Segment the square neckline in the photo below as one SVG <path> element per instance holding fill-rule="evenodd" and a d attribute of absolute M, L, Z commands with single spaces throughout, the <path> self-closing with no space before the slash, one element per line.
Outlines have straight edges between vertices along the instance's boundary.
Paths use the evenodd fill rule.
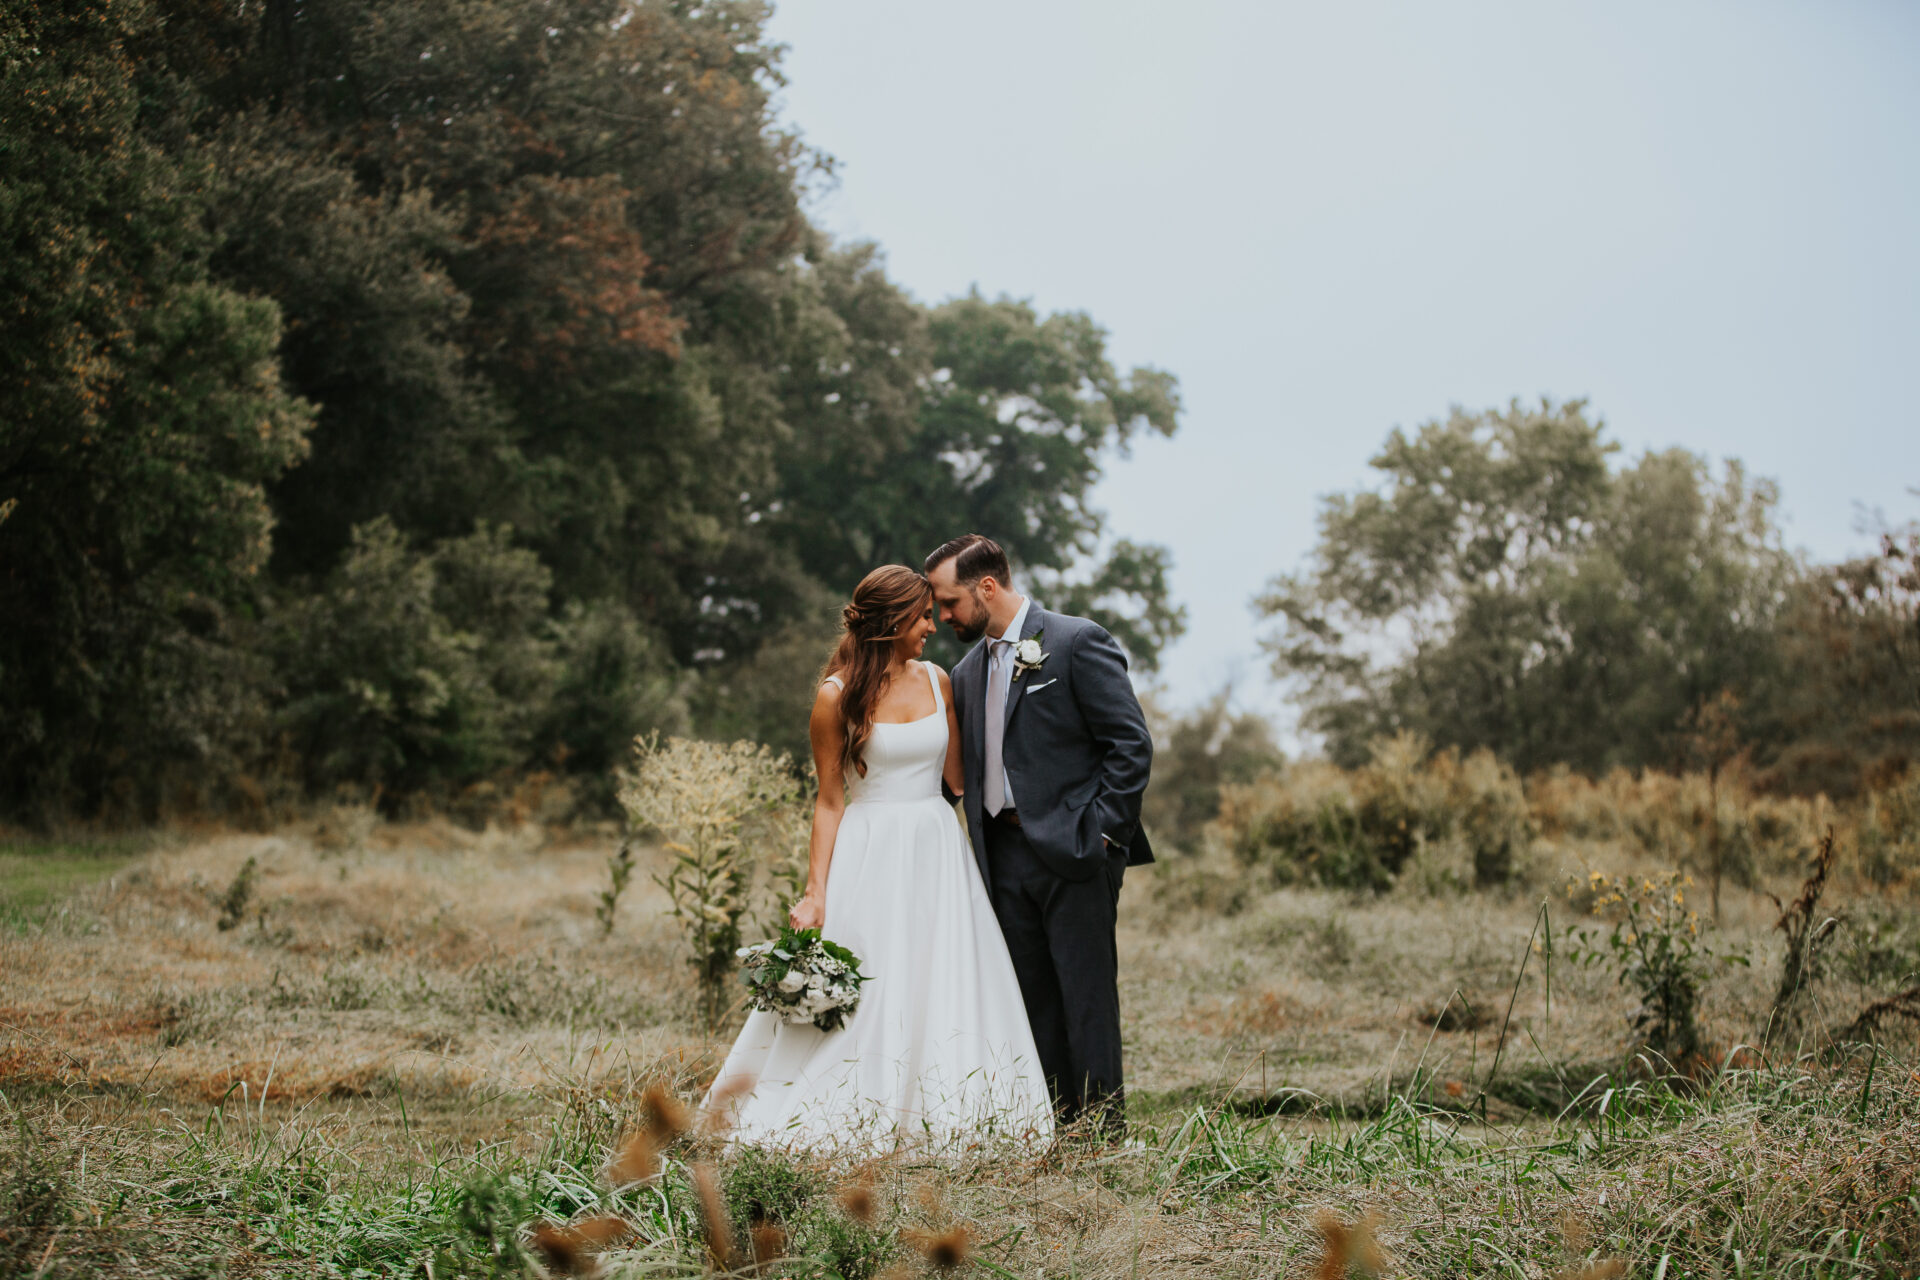
<path fill-rule="evenodd" d="M 933 664 L 920 659 L 918 663 L 927 673 L 935 704 L 933 710 L 926 715 L 909 721 L 899 722 L 871 721 L 871 727 L 909 727 L 920 724 L 939 716 L 945 712 L 946 706 L 940 690 L 938 676 Z M 845 686 L 844 681 L 836 674 L 831 674 L 822 682 L 837 684 L 844 690 Z"/>

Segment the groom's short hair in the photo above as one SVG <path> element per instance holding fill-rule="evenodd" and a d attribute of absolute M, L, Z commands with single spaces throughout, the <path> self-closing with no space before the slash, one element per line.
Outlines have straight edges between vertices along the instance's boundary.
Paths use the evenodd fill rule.
<path fill-rule="evenodd" d="M 924 561 L 924 571 L 930 574 L 939 566 L 950 560 L 954 562 L 955 581 L 961 586 L 974 587 L 984 578 L 992 577 L 1003 587 L 1011 587 L 1010 563 L 1005 552 L 994 540 L 979 534 L 969 533 L 946 542 L 929 554 Z"/>

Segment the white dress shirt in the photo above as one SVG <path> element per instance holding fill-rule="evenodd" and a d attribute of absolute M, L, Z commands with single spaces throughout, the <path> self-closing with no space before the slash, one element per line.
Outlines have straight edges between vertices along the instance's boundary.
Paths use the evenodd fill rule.
<path fill-rule="evenodd" d="M 1013 647 L 1019 640 L 1032 603 L 1031 598 L 1026 598 L 1006 629 L 997 636 L 990 636 L 988 652 L 989 676 L 985 698 L 991 699 L 993 664 L 1003 662 L 1010 665 L 1013 661 Z M 1004 786 L 1005 808 L 1018 811 L 1009 776 L 1005 771 L 1004 746 L 1002 763 Z M 1009 678 L 1005 696 L 997 707 L 987 700 L 984 708 L 987 715 L 1005 715 L 1006 703 L 1012 692 L 1012 682 Z"/>

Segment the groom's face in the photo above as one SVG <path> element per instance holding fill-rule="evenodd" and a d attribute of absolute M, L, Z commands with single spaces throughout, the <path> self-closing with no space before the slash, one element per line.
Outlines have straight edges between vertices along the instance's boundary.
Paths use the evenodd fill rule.
<path fill-rule="evenodd" d="M 970 645 L 984 635 L 989 622 L 989 612 L 981 597 L 978 585 L 964 586 L 958 583 L 954 573 L 954 562 L 950 560 L 935 568 L 929 576 L 941 620 L 947 624 L 961 643 Z"/>

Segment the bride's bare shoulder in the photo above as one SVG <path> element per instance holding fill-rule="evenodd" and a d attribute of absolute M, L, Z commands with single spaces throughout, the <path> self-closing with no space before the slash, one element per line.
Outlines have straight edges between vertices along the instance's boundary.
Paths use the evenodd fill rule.
<path fill-rule="evenodd" d="M 836 733 L 841 722 L 840 704 L 843 691 L 842 682 L 830 673 L 817 687 L 809 718 L 813 733 L 831 731 Z"/>

